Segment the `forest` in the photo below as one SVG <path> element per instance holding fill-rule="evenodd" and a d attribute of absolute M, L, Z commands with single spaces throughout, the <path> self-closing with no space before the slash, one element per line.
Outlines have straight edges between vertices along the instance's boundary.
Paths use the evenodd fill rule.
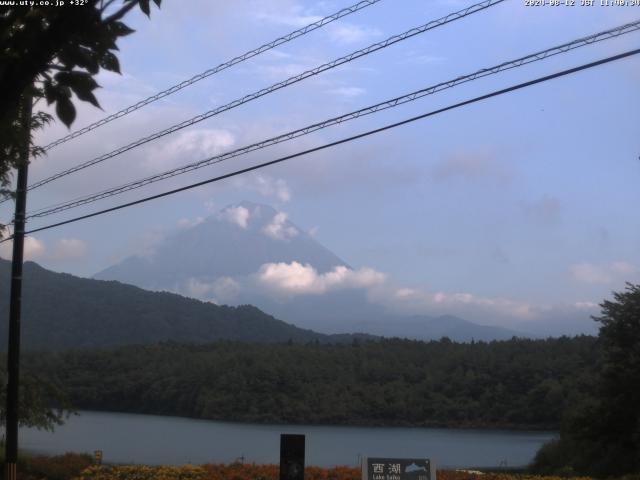
<path fill-rule="evenodd" d="M 597 357 L 596 338 L 587 336 L 541 340 L 516 339 L 500 342 L 454 343 L 447 339 L 428 342 L 393 339 L 371 342 L 355 340 L 349 344 L 296 343 L 258 344 L 220 342 L 204 345 L 166 343 L 101 350 L 82 350 L 27 354 L 24 359 L 25 369 L 59 386 L 76 409 L 171 415 L 208 419 L 249 422 L 513 428 L 522 429 L 557 429 L 566 406 L 579 404 L 592 388 Z"/>

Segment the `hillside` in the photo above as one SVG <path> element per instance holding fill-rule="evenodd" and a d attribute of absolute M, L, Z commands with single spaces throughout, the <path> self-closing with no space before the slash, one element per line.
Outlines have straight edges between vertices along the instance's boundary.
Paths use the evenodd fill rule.
<path fill-rule="evenodd" d="M 57 349 L 103 347 L 132 344 L 146 344 L 169 340 L 199 343 L 221 340 L 232 340 L 249 342 L 322 341 L 352 340 L 349 336 L 332 337 L 296 327 L 276 319 L 252 306 L 220 306 L 166 292 L 152 292 L 118 282 L 86 279 L 47 270 L 32 262 L 26 262 L 24 266 L 22 321 L 22 345 L 27 349 Z M 0 311 L 8 313 L 10 262 L 0 259 Z M 6 349 L 7 323 L 8 315 L 4 315 L 0 329 L 0 345 Z"/>

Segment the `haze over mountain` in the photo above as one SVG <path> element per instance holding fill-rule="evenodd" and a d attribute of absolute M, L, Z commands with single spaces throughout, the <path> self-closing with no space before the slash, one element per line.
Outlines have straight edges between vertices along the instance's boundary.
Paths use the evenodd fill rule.
<path fill-rule="evenodd" d="M 309 234 L 288 219 L 286 214 L 265 205 L 243 202 L 225 208 L 216 214 L 169 236 L 147 255 L 131 256 L 95 275 L 95 279 L 114 280 L 153 290 L 166 290 L 209 301 L 234 305 L 252 304 L 284 321 L 325 333 L 365 332 L 377 335 L 406 337 L 420 339 L 438 339 L 445 335 L 458 341 L 505 339 L 515 336 L 532 336 L 525 333 L 501 327 L 478 325 L 450 315 L 434 317 L 421 315 L 407 316 L 388 311 L 382 306 L 371 301 L 369 289 L 384 282 L 384 275 L 371 269 L 353 269 L 338 256 L 323 246 Z"/>

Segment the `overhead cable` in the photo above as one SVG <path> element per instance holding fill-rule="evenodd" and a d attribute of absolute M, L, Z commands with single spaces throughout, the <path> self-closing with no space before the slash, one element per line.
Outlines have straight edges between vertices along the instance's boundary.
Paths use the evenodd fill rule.
<path fill-rule="evenodd" d="M 322 65 L 304 72 L 252 93 L 209 111 L 201 114 L 148 136 L 137 140 L 129 144 L 34 183 L 29 186 L 29 190 L 35 189 L 60 178 L 97 164 L 167 135 L 198 123 L 204 120 L 254 100 L 278 90 L 341 65 L 390 46 L 446 24 L 453 22 L 501 3 L 506 0 L 485 0 L 463 9 L 386 39 Z"/>
<path fill-rule="evenodd" d="M 258 142 L 196 162 L 153 175 L 96 193 L 28 213 L 27 218 L 43 217 L 107 198 L 163 180 L 221 162 L 312 133 L 319 130 L 401 105 L 455 86 L 545 59 L 568 51 L 635 31 L 640 30 L 640 20 L 584 37 L 550 48 L 468 74 L 366 107 Z"/>
<path fill-rule="evenodd" d="M 364 0 L 321 19 L 245 53 L 194 76 L 121 110 L 78 130 L 73 132 L 50 143 L 43 148 L 49 150 L 57 146 L 82 135 L 110 122 L 133 112 L 143 107 L 168 96 L 193 84 L 233 66 L 311 32 L 337 20 L 381 1 L 382 0 Z"/>
<path fill-rule="evenodd" d="M 585 64 L 518 84 L 442 108 L 435 110 L 375 129 L 371 130 L 336 141 L 259 164 L 168 191 L 84 215 L 29 230 L 24 234 L 31 234 L 98 216 L 147 202 L 216 182 L 276 164 L 363 138 L 445 112 L 524 88 L 578 72 L 635 55 L 640 54 L 640 49 L 636 49 Z M 0 242 L 1 243 L 11 239 L 10 237 Z"/>

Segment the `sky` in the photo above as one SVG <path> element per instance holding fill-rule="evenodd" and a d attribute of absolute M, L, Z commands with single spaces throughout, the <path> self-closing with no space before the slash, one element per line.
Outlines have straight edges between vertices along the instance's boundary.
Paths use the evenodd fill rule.
<path fill-rule="evenodd" d="M 176 230 L 244 200 L 272 205 L 358 271 L 378 272 L 387 284 L 385 304 L 408 305 L 413 312 L 467 314 L 483 310 L 485 323 L 497 317 L 503 325 L 547 319 L 554 313 L 585 318 L 598 312 L 598 304 L 629 282 L 640 282 L 640 232 L 636 206 L 640 204 L 639 57 L 634 57 L 448 112 L 380 134 L 126 210 L 38 233 L 26 240 L 27 257 L 54 270 L 88 277 L 128 256 L 142 253 Z M 422 34 L 276 92 L 29 193 L 28 210 L 41 208 L 204 158 L 493 65 L 639 19 L 640 6 L 526 6 L 522 0 L 510 0 L 481 12 Z M 122 74 L 100 73 L 97 96 L 104 110 L 81 104 L 72 131 L 350 4 L 346 1 L 250 0 L 165 0 L 149 19 L 135 11 L 126 20 L 137 32 L 119 42 Z M 55 149 L 32 163 L 29 175 L 33 182 L 284 79 L 472 4 L 461 0 L 383 0 L 377 4 L 216 75 Z M 30 222 L 30 229 L 163 191 L 343 138 L 550 73 L 639 47 L 640 33 L 636 32 L 463 85 L 407 104 L 85 207 Z M 69 133 L 59 122 L 37 135 L 43 145 Z M 11 203 L 0 205 L 2 220 L 11 219 Z M 8 243 L 0 244 L 0 255 L 8 259 Z"/>

